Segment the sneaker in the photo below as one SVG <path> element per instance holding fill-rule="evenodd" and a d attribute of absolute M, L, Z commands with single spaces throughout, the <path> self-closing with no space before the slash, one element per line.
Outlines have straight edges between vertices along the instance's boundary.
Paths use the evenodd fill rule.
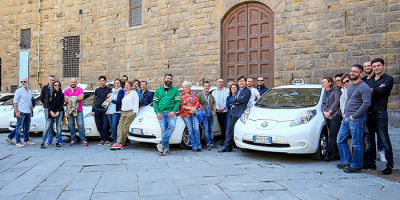
<path fill-rule="evenodd" d="M 350 164 L 345 164 L 339 163 L 341 164 L 337 164 L 337 168 L 339 169 L 343 169 L 347 167 L 350 167 Z"/>
<path fill-rule="evenodd" d="M 157 148 L 160 153 L 164 153 L 163 152 L 165 148 L 163 144 L 160 144 L 156 145 Z"/>
<path fill-rule="evenodd" d="M 383 151 L 379 151 L 379 158 L 381 162 L 387 162 L 386 158 L 385 157 L 385 152 Z"/>
<path fill-rule="evenodd" d="M 76 143 L 72 141 L 69 145 L 70 146 L 74 146 Z"/>
<path fill-rule="evenodd" d="M 109 145 L 112 144 L 108 141 L 107 141 L 103 144 L 105 145 Z"/>
<path fill-rule="evenodd" d="M 212 149 L 218 149 L 218 147 L 216 145 L 212 144 L 210 145 Z"/>
<path fill-rule="evenodd" d="M 88 146 L 88 145 L 87 141 L 85 141 L 80 145 L 87 146 Z"/>
<path fill-rule="evenodd" d="M 381 171 L 383 173 L 381 174 L 387 175 L 392 174 L 392 168 L 388 167 L 385 168 L 385 169 Z"/>
<path fill-rule="evenodd" d="M 377 169 L 376 164 L 364 164 L 362 168 L 363 169 L 367 169 L 376 170 Z"/>
<path fill-rule="evenodd" d="M 355 168 L 351 166 L 349 167 L 347 167 L 342 170 L 346 173 L 361 173 L 361 168 Z"/>
<path fill-rule="evenodd" d="M 56 142 L 56 147 L 61 147 L 61 144 L 58 142 Z"/>
<path fill-rule="evenodd" d="M 32 141 L 28 141 L 23 144 L 28 145 L 34 145 L 36 143 L 30 142 Z"/>
<path fill-rule="evenodd" d="M 29 138 L 29 141 L 32 142 L 34 140 L 31 138 Z"/>
<path fill-rule="evenodd" d="M 104 141 L 100 141 L 102 142 L 98 143 L 98 145 L 104 145 L 105 144 Z"/>
<path fill-rule="evenodd" d="M 124 149 L 124 145 L 121 145 L 121 148 L 119 149 L 123 150 Z"/>
<path fill-rule="evenodd" d="M 110 147 L 110 150 L 117 150 L 121 149 L 121 146 L 123 146 L 119 143 L 115 143 L 114 145 Z"/>
<path fill-rule="evenodd" d="M 45 149 L 46 148 L 44 144 L 45 143 L 41 143 L 41 144 L 40 148 L 43 149 Z"/>
<path fill-rule="evenodd" d="M 164 148 L 163 153 L 162 151 L 161 156 L 171 155 L 170 154 L 170 153 L 169 149 Z"/>
<path fill-rule="evenodd" d="M 207 151 L 211 151 L 211 144 L 207 144 Z"/>
<path fill-rule="evenodd" d="M 52 139 L 49 139 L 47 143 L 47 145 L 52 145 Z"/>
<path fill-rule="evenodd" d="M 13 145 L 15 144 L 13 143 L 11 138 L 7 137 L 6 138 L 5 140 L 10 144 Z"/>
<path fill-rule="evenodd" d="M 19 143 L 18 144 L 17 142 L 16 147 L 25 147 L 25 145 L 21 142 Z"/>
<path fill-rule="evenodd" d="M 65 143 L 62 139 L 61 137 L 59 140 L 59 144 L 62 145 L 66 144 Z"/>

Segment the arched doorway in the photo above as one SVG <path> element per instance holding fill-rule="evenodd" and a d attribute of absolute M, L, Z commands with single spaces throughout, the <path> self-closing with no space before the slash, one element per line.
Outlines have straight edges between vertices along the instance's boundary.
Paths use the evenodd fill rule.
<path fill-rule="evenodd" d="M 222 50 L 221 57 L 222 77 L 229 82 L 231 80 L 235 82 L 238 75 L 245 75 L 246 77 L 257 78 L 261 76 L 265 78 L 265 85 L 270 88 L 274 86 L 274 13 L 270 8 L 260 3 L 253 2 L 242 4 L 230 10 L 222 21 Z"/>

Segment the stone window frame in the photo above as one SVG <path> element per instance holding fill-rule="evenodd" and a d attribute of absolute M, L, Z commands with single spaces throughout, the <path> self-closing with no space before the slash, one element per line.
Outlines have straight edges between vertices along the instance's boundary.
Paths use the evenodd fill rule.
<path fill-rule="evenodd" d="M 129 0 L 129 27 L 131 27 L 138 26 L 142 24 L 142 0 Z"/>
<path fill-rule="evenodd" d="M 79 77 L 80 53 L 80 37 L 79 35 L 77 36 L 70 36 L 63 38 L 63 45 L 62 49 L 63 49 L 63 78 L 75 78 Z"/>
<path fill-rule="evenodd" d="M 27 29 L 21 29 L 20 39 L 20 43 L 19 45 L 21 49 L 30 49 L 31 47 L 31 29 L 29 28 Z"/>

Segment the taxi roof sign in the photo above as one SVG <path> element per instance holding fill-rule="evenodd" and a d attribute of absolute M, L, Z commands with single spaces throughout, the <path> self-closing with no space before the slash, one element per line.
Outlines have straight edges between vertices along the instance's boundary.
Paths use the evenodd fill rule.
<path fill-rule="evenodd" d="M 304 79 L 293 79 L 292 84 L 295 85 L 300 85 L 305 84 L 305 83 Z"/>

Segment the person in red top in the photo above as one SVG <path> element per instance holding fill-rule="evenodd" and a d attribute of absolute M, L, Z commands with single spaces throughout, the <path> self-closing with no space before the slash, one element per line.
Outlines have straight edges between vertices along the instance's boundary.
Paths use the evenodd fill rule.
<path fill-rule="evenodd" d="M 197 109 L 202 109 L 202 107 L 198 100 L 197 94 L 192 91 L 191 90 L 191 83 L 188 81 L 184 81 L 182 85 L 184 89 L 184 91 L 180 94 L 181 98 L 181 104 L 179 110 L 179 115 L 181 115 L 185 123 L 188 130 L 189 136 L 190 141 L 192 145 L 193 152 L 197 152 L 201 150 L 202 150 L 202 146 L 200 142 L 199 122 L 196 116 L 192 114 L 195 113 Z"/>

